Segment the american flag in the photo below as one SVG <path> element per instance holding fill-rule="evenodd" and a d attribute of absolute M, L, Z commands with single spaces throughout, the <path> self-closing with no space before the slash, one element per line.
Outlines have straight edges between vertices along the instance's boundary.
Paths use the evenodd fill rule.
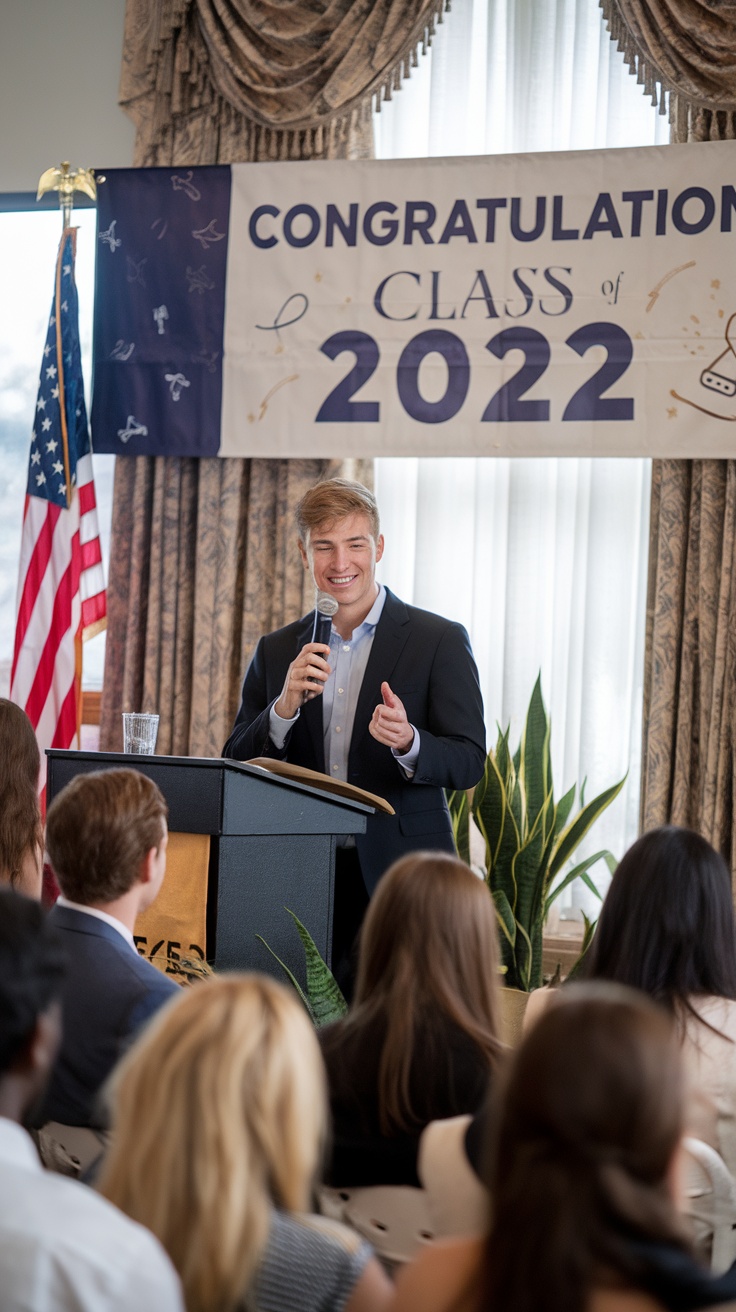
<path fill-rule="evenodd" d="M 45 800 L 46 761 L 43 750 L 48 747 L 67 749 L 78 746 L 81 710 L 82 641 L 100 631 L 106 625 L 106 601 L 87 416 L 85 405 L 79 340 L 77 291 L 74 276 L 76 229 L 65 228 L 58 251 L 54 294 L 41 369 L 31 445 L 22 534 L 15 641 L 9 697 L 26 711 L 35 729 L 42 755 L 41 792 Z"/>

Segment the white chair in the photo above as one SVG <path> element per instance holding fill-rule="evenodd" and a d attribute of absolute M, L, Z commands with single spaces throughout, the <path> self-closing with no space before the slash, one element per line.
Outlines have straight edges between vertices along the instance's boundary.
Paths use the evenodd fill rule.
<path fill-rule="evenodd" d="M 435 1237 L 424 1190 L 408 1186 L 367 1186 L 356 1188 L 334 1189 L 323 1187 L 318 1190 L 319 1211 L 324 1215 L 347 1224 L 371 1244 L 385 1267 L 392 1273 L 415 1255 L 420 1248 Z"/>
<path fill-rule="evenodd" d="M 698 1253 L 715 1274 L 723 1274 L 736 1259 L 736 1181 L 715 1149 L 701 1140 L 687 1137 L 683 1140 L 684 1158 L 682 1183 L 685 1202 L 684 1209 L 691 1222 Z"/>
<path fill-rule="evenodd" d="M 70 1126 L 51 1121 L 45 1124 L 36 1134 L 37 1147 L 43 1164 L 46 1169 L 77 1178 L 84 1178 L 88 1172 L 97 1170 L 110 1141 L 110 1133 L 79 1126 Z"/>
<path fill-rule="evenodd" d="M 425 1128 L 420 1138 L 417 1167 L 418 1176 L 426 1194 L 427 1204 L 433 1231 L 437 1237 L 483 1234 L 487 1229 L 489 1220 L 489 1194 L 471 1167 L 465 1152 L 465 1136 L 472 1117 L 465 1115 L 432 1122 Z"/>

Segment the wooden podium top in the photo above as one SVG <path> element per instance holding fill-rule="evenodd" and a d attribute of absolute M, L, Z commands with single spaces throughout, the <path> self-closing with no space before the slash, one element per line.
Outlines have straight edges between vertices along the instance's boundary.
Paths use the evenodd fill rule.
<path fill-rule="evenodd" d="M 246 764 L 257 767 L 276 775 L 301 783 L 313 786 L 323 791 L 348 800 L 368 805 L 385 814 L 395 815 L 394 809 L 385 799 L 368 791 L 320 772 L 275 758 L 262 757 L 250 759 Z"/>

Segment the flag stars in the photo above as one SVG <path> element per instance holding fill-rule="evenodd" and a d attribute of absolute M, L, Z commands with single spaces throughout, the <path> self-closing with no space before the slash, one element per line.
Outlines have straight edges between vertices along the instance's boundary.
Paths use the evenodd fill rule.
<path fill-rule="evenodd" d="M 46 445 L 46 449 L 47 453 L 53 453 L 57 448 L 58 444 L 56 440 L 52 438 Z"/>
<path fill-rule="evenodd" d="M 51 395 L 53 399 L 58 400 L 59 398 L 59 386 L 54 386 L 56 387 L 52 388 Z"/>
<path fill-rule="evenodd" d="M 59 461 L 55 461 L 52 467 L 53 473 L 60 475 L 63 473 L 63 464 Z"/>
<path fill-rule="evenodd" d="M 47 358 L 50 353 L 52 349 L 51 345 L 47 342 L 46 346 L 45 344 L 43 355 Z"/>
<path fill-rule="evenodd" d="M 37 401 L 37 411 L 45 410 L 46 406 L 46 400 L 40 395 Z"/>
<path fill-rule="evenodd" d="M 65 484 L 61 483 L 58 487 L 58 495 L 66 497 L 67 493 L 67 489 Z"/>
<path fill-rule="evenodd" d="M 61 309 L 64 313 L 68 311 L 68 304 L 67 300 L 64 300 L 61 305 Z"/>
<path fill-rule="evenodd" d="M 40 452 L 36 450 L 32 452 L 31 457 L 31 464 L 36 465 L 40 463 L 41 457 Z"/>
<path fill-rule="evenodd" d="M 53 364 L 46 369 L 46 375 L 47 379 L 52 379 L 56 378 L 57 374 L 57 367 Z"/>
<path fill-rule="evenodd" d="M 64 265 L 63 266 L 63 274 L 68 275 L 72 274 L 71 273 L 71 265 L 67 264 L 66 264 Z"/>
<path fill-rule="evenodd" d="M 38 486 L 43 486 L 46 482 L 46 475 L 42 469 L 36 476 L 36 482 Z"/>
<path fill-rule="evenodd" d="M 51 418 L 47 417 L 43 420 L 42 427 L 43 432 L 47 432 L 52 428 L 52 423 Z"/>

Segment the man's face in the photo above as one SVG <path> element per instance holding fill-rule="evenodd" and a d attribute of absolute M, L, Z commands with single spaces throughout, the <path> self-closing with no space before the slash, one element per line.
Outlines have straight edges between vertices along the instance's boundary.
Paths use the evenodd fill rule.
<path fill-rule="evenodd" d="M 311 531 L 306 548 L 300 542 L 300 550 L 304 563 L 311 571 L 316 587 L 332 595 L 342 607 L 358 609 L 364 605 L 366 615 L 376 596 L 375 565 L 382 558 L 384 544 L 382 534 L 377 540 L 373 537 L 369 517 L 365 512 L 358 511 Z"/>

